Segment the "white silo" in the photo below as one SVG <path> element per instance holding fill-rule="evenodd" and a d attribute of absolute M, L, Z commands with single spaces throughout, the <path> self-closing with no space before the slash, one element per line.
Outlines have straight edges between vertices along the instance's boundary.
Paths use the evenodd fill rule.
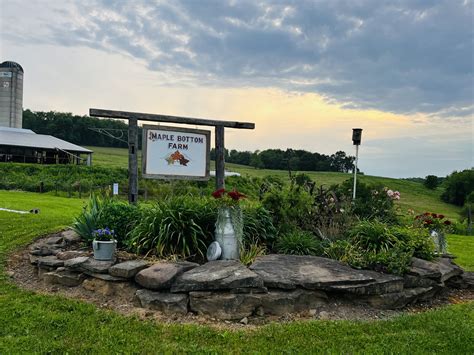
<path fill-rule="evenodd" d="M 15 128 L 22 128 L 22 121 L 23 107 L 22 103 L 23 99 L 23 76 L 24 72 L 22 67 L 18 63 L 11 61 L 6 61 L 0 64 L 0 126 L 3 126 Z"/>

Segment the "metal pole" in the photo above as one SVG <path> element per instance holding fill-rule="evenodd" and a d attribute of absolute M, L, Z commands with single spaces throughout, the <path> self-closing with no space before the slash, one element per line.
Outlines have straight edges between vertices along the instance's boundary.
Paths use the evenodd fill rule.
<path fill-rule="evenodd" d="M 358 157 L 358 153 L 359 145 L 356 145 L 356 155 L 354 171 L 354 178 L 353 195 L 353 200 L 355 200 L 356 196 L 356 189 L 357 173 Z"/>

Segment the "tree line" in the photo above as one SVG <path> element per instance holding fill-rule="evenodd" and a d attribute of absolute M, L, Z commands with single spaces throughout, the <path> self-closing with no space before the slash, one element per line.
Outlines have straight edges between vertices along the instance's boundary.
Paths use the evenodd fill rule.
<path fill-rule="evenodd" d="M 52 135 L 56 137 L 78 145 L 127 148 L 127 143 L 128 125 L 123 120 L 102 119 L 86 116 L 73 115 L 72 113 L 54 112 L 55 111 L 45 112 L 38 111 L 34 112 L 28 109 L 23 111 L 23 128 L 32 130 L 38 134 Z M 111 134 L 124 140 L 124 141 L 119 140 L 92 130 L 91 128 L 109 129 Z M 139 134 L 141 137 L 141 130 Z"/>
<path fill-rule="evenodd" d="M 56 137 L 78 145 L 126 148 L 128 125 L 123 120 L 102 119 L 86 116 L 73 115 L 73 113 L 32 111 L 28 109 L 23 111 L 23 128 L 32 130 L 38 134 L 52 135 Z M 330 155 L 308 152 L 310 151 L 288 149 L 284 150 L 278 149 L 269 149 L 255 152 L 246 151 L 225 150 L 225 161 L 238 164 L 250 166 L 261 169 L 295 170 L 304 171 L 323 171 L 346 172 L 352 171 L 355 157 L 346 155 L 342 150 Z M 107 129 L 113 136 L 121 138 L 122 140 L 117 139 L 90 129 L 93 128 Z M 211 160 L 215 159 L 215 149 L 211 150 Z M 139 146 L 141 146 L 141 128 L 139 128 Z"/>
<path fill-rule="evenodd" d="M 355 157 L 346 155 L 344 151 L 339 151 L 332 155 L 328 155 L 317 153 L 313 153 L 305 150 L 285 149 L 287 150 L 275 149 L 269 149 L 255 152 L 231 150 L 225 149 L 225 162 L 251 166 L 260 169 L 312 171 L 321 171 L 348 172 L 353 171 Z M 215 160 L 215 150 L 211 149 L 211 160 Z"/>

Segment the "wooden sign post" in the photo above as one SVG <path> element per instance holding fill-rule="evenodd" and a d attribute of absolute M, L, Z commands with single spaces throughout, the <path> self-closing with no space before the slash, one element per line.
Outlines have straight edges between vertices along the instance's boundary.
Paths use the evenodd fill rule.
<path fill-rule="evenodd" d="M 216 176 L 216 189 L 225 188 L 225 157 L 224 134 L 224 128 L 247 129 L 254 129 L 256 124 L 247 122 L 225 121 L 196 118 L 174 116 L 133 112 L 107 110 L 90 108 L 89 113 L 90 117 L 100 117 L 116 119 L 126 119 L 129 123 L 128 136 L 129 158 L 129 202 L 136 205 L 138 198 L 138 121 L 145 121 L 160 122 L 184 124 L 210 126 L 215 126 Z"/>

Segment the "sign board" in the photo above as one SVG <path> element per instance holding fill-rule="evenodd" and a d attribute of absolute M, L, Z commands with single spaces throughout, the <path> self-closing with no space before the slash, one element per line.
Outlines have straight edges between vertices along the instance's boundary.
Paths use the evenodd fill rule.
<path fill-rule="evenodd" d="M 118 195 L 119 193 L 119 184 L 117 183 L 113 183 L 113 195 Z"/>
<path fill-rule="evenodd" d="M 6 77 L 11 78 L 12 76 L 12 72 L 0 72 L 0 77 Z"/>
<path fill-rule="evenodd" d="M 170 127 L 151 125 L 143 125 L 142 154 L 143 167 L 142 174 L 143 178 L 162 179 L 178 179 L 209 180 L 210 151 L 210 131 L 191 129 L 176 127 Z"/>

